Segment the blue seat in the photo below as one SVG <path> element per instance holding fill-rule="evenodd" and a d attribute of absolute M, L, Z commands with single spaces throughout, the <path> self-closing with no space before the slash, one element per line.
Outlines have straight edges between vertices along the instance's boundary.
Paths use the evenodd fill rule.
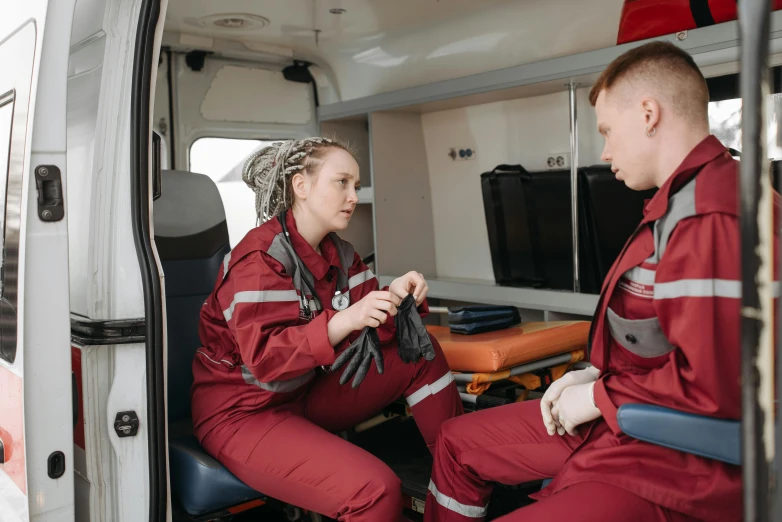
<path fill-rule="evenodd" d="M 154 203 L 155 239 L 165 278 L 168 349 L 168 371 L 167 375 L 170 477 L 172 495 L 189 515 L 194 516 L 217 512 L 262 497 L 260 493 L 248 487 L 202 449 L 192 434 L 190 391 L 193 382 L 192 363 L 196 351 L 201 345 L 198 333 L 198 324 L 202 305 L 212 291 L 220 266 L 230 249 L 229 237 L 222 200 L 214 182 L 206 176 L 183 171 L 164 171 L 162 177 L 162 196 Z"/>
<path fill-rule="evenodd" d="M 619 407 L 617 419 L 620 429 L 629 436 L 654 444 L 736 465 L 741 465 L 741 421 L 726 420 L 691 414 L 659 406 L 642 404 L 626 404 Z"/>
<path fill-rule="evenodd" d="M 193 435 L 170 442 L 169 454 L 171 471 L 171 490 L 188 514 L 195 516 L 214 512 L 229 507 L 238 505 L 262 497 L 258 492 L 244 484 L 202 449 Z"/>

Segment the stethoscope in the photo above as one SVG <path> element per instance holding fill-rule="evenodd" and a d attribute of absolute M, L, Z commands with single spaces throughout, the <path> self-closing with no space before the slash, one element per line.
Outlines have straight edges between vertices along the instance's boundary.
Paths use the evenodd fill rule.
<path fill-rule="evenodd" d="M 287 210 L 276 216 L 282 228 L 283 234 L 293 253 L 294 260 L 301 275 L 302 280 L 309 291 L 316 306 L 316 310 L 322 310 L 322 304 L 305 273 L 303 263 L 296 252 L 289 234 L 286 222 L 286 218 Z M 340 292 L 339 283 L 332 299 L 332 305 L 335 310 L 340 311 L 347 309 L 350 305 L 349 294 Z M 303 308 L 307 317 L 312 317 L 312 312 L 306 295 L 302 292 L 301 299 Z"/>

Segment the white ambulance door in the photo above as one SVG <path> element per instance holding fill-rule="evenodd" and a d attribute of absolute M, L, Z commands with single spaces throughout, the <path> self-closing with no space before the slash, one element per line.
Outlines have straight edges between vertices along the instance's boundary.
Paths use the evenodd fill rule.
<path fill-rule="evenodd" d="M 73 454 L 73 422 L 68 277 L 67 224 L 65 217 L 66 147 L 66 87 L 71 25 L 75 0 L 3 1 L 0 10 L 0 235 L 0 451 L 0 518 L 4 521 L 74 521 Z"/>

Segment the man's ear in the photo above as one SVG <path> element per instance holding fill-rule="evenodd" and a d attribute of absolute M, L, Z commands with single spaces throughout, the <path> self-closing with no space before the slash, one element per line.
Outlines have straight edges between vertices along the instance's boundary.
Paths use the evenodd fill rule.
<path fill-rule="evenodd" d="M 642 107 L 645 129 L 647 133 L 652 133 L 654 129 L 658 126 L 660 119 L 660 106 L 657 100 L 653 98 L 644 98 L 642 101 Z"/>
<path fill-rule="evenodd" d="M 308 193 L 308 188 L 305 177 L 301 172 L 296 172 L 292 177 L 290 181 L 296 198 L 302 200 L 306 200 Z"/>

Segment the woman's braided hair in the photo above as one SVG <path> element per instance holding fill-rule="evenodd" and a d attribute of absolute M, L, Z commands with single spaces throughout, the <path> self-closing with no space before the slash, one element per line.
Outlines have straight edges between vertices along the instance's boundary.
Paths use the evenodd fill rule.
<path fill-rule="evenodd" d="M 325 137 L 310 137 L 299 140 L 292 140 L 277 142 L 260 149 L 249 156 L 245 162 L 242 171 L 242 179 L 256 194 L 256 210 L 259 224 L 268 220 L 291 208 L 294 202 L 294 196 L 290 180 L 294 174 L 301 171 L 313 174 L 317 172 L 327 152 L 331 149 L 337 148 L 342 149 L 355 156 L 346 145 Z"/>

